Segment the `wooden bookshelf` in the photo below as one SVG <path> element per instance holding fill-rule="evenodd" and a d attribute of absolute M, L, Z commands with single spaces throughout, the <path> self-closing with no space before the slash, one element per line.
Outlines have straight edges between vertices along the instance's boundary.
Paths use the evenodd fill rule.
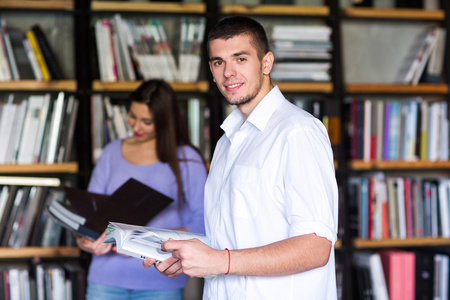
<path fill-rule="evenodd" d="M 348 84 L 345 87 L 347 93 L 357 93 L 372 94 L 376 93 L 385 94 L 447 94 L 449 91 L 449 86 L 446 84 L 421 83 L 417 85 L 405 84 L 384 84 L 382 83 L 378 84 L 356 83 Z"/>
<path fill-rule="evenodd" d="M 422 20 L 443 21 L 445 18 L 445 12 L 442 10 L 434 10 L 412 9 L 394 9 L 372 8 L 359 8 L 349 7 L 347 8 L 343 8 L 341 12 L 343 17 L 352 18 L 384 19 L 400 19 Z"/>
<path fill-rule="evenodd" d="M 0 8 L 5 9 L 15 9 L 38 10 L 74 10 L 74 5 L 73 1 L 49 1 L 29 0 L 31 1 L 25 0 L 0 0 Z"/>
<path fill-rule="evenodd" d="M 329 15 L 330 13 L 329 7 L 325 6 L 303 6 L 281 5 L 258 5 L 254 6 L 238 5 L 233 5 L 223 5 L 221 8 L 221 12 L 225 14 L 236 14 L 259 15 L 290 15 L 307 16 L 324 17 Z"/>
<path fill-rule="evenodd" d="M 279 89 L 283 92 L 302 92 L 323 93 L 331 93 L 333 90 L 333 84 L 330 82 L 274 82 L 274 84 L 278 85 Z"/>
<path fill-rule="evenodd" d="M 377 240 L 355 239 L 353 240 L 353 244 L 355 248 L 359 249 L 370 248 L 382 248 L 405 247 L 420 247 L 443 246 L 450 246 L 450 238 L 439 238 L 425 237 L 423 238 L 417 238 L 397 239 Z"/>
<path fill-rule="evenodd" d="M 192 3 L 148 2 L 132 2 L 126 1 L 122 2 L 112 1 L 91 1 L 91 11 L 104 11 L 127 12 L 143 12 L 174 13 L 181 13 L 185 14 L 190 13 L 196 13 L 201 14 L 206 12 L 206 3 Z"/>
<path fill-rule="evenodd" d="M 96 92 L 108 92 L 106 91 L 113 92 L 122 91 L 129 92 L 134 91 L 143 81 L 127 81 L 111 82 L 107 82 L 96 80 L 93 83 L 93 90 Z M 207 92 L 209 89 L 209 84 L 206 80 L 193 83 L 171 82 L 170 84 L 172 88 L 173 88 L 175 92 Z"/>
<path fill-rule="evenodd" d="M 26 258 L 32 258 L 36 257 L 43 258 L 75 257 L 75 258 L 79 257 L 81 252 L 78 247 L 26 247 L 16 248 L 4 247 L 0 248 L 0 259 Z"/>
<path fill-rule="evenodd" d="M 349 162 L 350 169 L 359 171 L 376 170 L 404 170 L 437 169 L 450 169 L 450 161 L 372 161 L 354 160 Z"/>
<path fill-rule="evenodd" d="M 35 174 L 56 173 L 74 173 L 78 172 L 78 163 L 74 162 L 70 162 L 66 163 L 62 163 L 46 164 L 42 163 L 32 164 L 4 164 L 0 165 L 0 174 L 12 174 L 31 173 Z"/>
<path fill-rule="evenodd" d="M 63 80 L 47 81 L 25 80 L 18 81 L 0 81 L 0 91 L 61 91 L 70 91 L 74 92 L 77 88 L 77 82 L 74 80 Z"/>

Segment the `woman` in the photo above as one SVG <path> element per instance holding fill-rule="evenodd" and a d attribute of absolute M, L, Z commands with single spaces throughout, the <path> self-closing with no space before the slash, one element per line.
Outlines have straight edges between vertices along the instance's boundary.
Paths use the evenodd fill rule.
<path fill-rule="evenodd" d="M 161 80 L 149 80 L 141 84 L 130 96 L 131 103 L 128 118 L 128 122 L 134 133 L 133 137 L 114 141 L 106 146 L 93 171 L 88 190 L 95 193 L 111 194 L 131 177 L 176 200 L 151 220 L 146 226 L 204 233 L 203 206 L 203 190 L 206 177 L 206 168 L 201 155 L 191 144 L 178 106 L 176 94 L 167 83 Z M 182 299 L 182 290 L 187 281 L 188 277 L 167 278 L 154 269 L 150 271 L 142 268 L 142 261 L 135 258 L 126 257 L 111 251 L 111 244 L 103 244 L 103 235 L 94 242 L 78 237 L 77 242 L 81 249 L 93 254 L 92 261 L 88 273 L 87 300 L 96 299 Z"/>

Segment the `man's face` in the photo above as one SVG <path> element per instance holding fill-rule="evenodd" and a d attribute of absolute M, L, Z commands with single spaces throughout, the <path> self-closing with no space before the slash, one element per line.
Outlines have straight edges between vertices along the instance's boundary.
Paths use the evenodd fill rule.
<path fill-rule="evenodd" d="M 258 58 L 256 50 L 251 43 L 249 35 L 239 35 L 227 40 L 221 39 L 212 40 L 209 45 L 209 52 L 210 58 L 209 65 L 214 79 L 220 91 L 230 104 L 239 106 L 247 103 L 260 96 L 263 77 L 262 67 L 262 63 Z"/>

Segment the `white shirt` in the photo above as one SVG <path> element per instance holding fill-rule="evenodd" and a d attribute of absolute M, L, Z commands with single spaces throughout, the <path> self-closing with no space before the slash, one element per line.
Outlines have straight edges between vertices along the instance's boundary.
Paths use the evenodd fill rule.
<path fill-rule="evenodd" d="M 261 246 L 291 237 L 312 233 L 328 239 L 334 244 L 337 238 L 338 206 L 338 194 L 332 152 L 327 132 L 323 124 L 308 113 L 287 101 L 276 85 L 257 106 L 245 121 L 237 108 L 230 114 L 221 126 L 225 133 L 217 143 L 205 189 L 205 212 L 206 232 L 214 249 L 241 249 Z M 334 251 L 331 251 L 329 262 L 326 266 L 294 275 L 273 277 L 222 275 L 208 277 L 205 281 L 204 299 L 256 300 L 267 299 L 336 299 L 336 285 Z"/>

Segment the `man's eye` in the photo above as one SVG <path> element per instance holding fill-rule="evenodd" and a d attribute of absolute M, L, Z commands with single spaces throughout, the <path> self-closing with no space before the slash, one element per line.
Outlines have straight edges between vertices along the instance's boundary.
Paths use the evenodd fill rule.
<path fill-rule="evenodd" d="M 239 60 L 241 62 L 246 60 L 247 59 L 240 57 L 242 58 L 238 58 L 238 62 Z"/>
<path fill-rule="evenodd" d="M 224 62 L 220 61 L 217 61 L 213 63 L 215 64 L 213 65 L 218 66 L 220 65 Z"/>

